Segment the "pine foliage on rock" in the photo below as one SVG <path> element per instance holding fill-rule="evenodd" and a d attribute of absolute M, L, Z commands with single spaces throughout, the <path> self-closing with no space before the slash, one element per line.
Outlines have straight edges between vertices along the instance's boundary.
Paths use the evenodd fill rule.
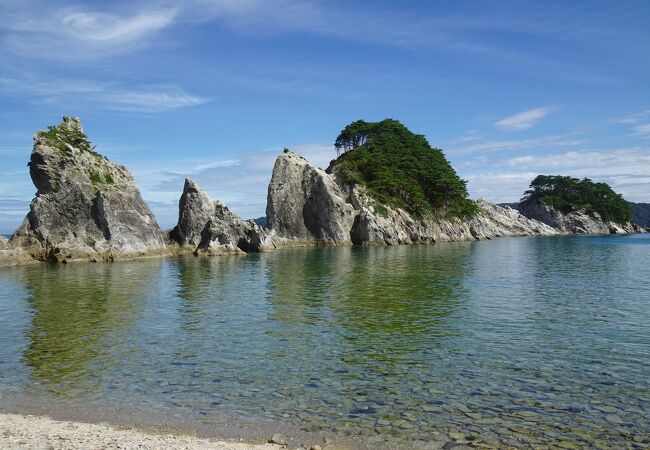
<path fill-rule="evenodd" d="M 39 131 L 36 136 L 42 144 L 57 149 L 63 153 L 68 153 L 76 149 L 82 152 L 89 152 L 94 153 L 94 147 L 91 147 L 90 142 L 82 129 L 74 118 L 65 118 L 61 124 L 54 126 L 48 126 L 47 130 Z"/>
<path fill-rule="evenodd" d="M 379 122 L 356 121 L 344 128 L 336 140 L 335 147 L 340 155 L 330 166 L 328 173 L 335 171 L 346 183 L 364 185 L 370 195 L 380 203 L 393 207 L 400 207 L 417 217 L 421 217 L 429 215 L 457 217 L 474 215 L 477 210 L 476 204 L 468 198 L 466 182 L 459 177 L 440 149 L 432 148 L 423 135 L 414 134 L 398 121 L 393 119 L 386 119 Z"/>
<path fill-rule="evenodd" d="M 597 213 L 605 222 L 626 223 L 632 221 L 632 210 L 630 206 L 621 195 L 612 190 L 608 184 L 595 182 L 587 178 L 580 179 L 567 176 L 539 175 L 530 183 L 530 189 L 525 192 L 521 201 L 522 205 L 542 202 L 566 214 L 581 210 L 589 214 Z"/>

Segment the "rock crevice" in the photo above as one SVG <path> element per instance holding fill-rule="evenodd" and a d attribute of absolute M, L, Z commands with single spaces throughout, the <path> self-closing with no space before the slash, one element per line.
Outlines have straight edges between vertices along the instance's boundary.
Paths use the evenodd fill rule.
<path fill-rule="evenodd" d="M 331 176 L 321 169 L 312 166 L 305 159 L 294 153 L 286 150 L 276 160 L 268 190 L 267 205 L 266 210 L 269 228 L 273 230 L 277 239 L 287 245 L 303 243 L 315 243 L 323 245 L 344 245 L 351 244 L 350 230 L 355 219 L 354 208 L 346 200 L 347 195 L 334 180 Z"/>

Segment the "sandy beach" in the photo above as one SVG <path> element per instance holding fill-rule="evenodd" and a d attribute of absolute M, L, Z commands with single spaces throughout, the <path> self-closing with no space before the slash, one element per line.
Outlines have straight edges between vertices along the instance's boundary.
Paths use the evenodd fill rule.
<path fill-rule="evenodd" d="M 220 441 L 211 439 L 203 439 L 188 435 L 164 433 L 156 430 L 143 430 L 131 428 L 121 428 L 101 425 L 63 421 L 58 421 L 45 417 L 11 414 L 0 414 L 0 449 L 46 449 L 50 450 L 69 449 L 113 449 L 132 450 L 156 449 L 211 450 L 279 450 L 281 446 L 274 444 L 258 444 Z"/>

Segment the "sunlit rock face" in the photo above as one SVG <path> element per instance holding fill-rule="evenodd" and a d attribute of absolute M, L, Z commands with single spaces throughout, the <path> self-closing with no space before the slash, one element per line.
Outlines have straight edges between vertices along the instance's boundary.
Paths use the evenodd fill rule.
<path fill-rule="evenodd" d="M 81 123 L 78 118 L 65 117 L 60 125 L 38 133 L 34 137 L 34 146 L 29 164 L 31 177 L 37 190 L 26 219 L 11 238 L 10 245 L 28 252 L 35 259 L 62 262 L 80 260 L 111 260 L 164 252 L 164 243 L 162 233 L 151 211 L 142 198 L 131 174 L 124 166 L 112 163 L 94 151 L 85 137 Z"/>
<path fill-rule="evenodd" d="M 315 243 L 325 245 L 351 245 L 350 229 L 355 221 L 355 209 L 346 201 L 346 194 L 328 173 L 309 164 L 305 159 L 290 151 L 285 151 L 276 160 L 268 190 L 267 206 L 266 211 L 269 226 L 280 240 L 286 244 Z"/>
<path fill-rule="evenodd" d="M 621 224 L 602 220 L 601 216 L 596 212 L 589 214 L 582 210 L 564 213 L 553 207 L 541 201 L 537 200 L 532 202 L 523 202 L 518 205 L 518 209 L 520 213 L 529 218 L 537 220 L 552 227 L 562 233 L 585 234 L 622 234 L 639 232 L 643 232 L 643 229 L 631 223 L 627 223 Z"/>
<path fill-rule="evenodd" d="M 179 216 L 177 224 L 170 233 L 170 237 L 181 246 L 190 246 L 195 248 L 201 241 L 201 234 L 207 223 L 214 212 L 214 205 L 205 192 L 199 187 L 197 183 L 190 179 L 185 179 L 183 191 L 179 203 Z"/>
<path fill-rule="evenodd" d="M 179 205 L 179 216 L 178 223 L 170 233 L 170 239 L 184 249 L 196 253 L 202 253 L 211 255 L 224 254 L 232 254 L 263 251 L 272 247 L 267 233 L 252 220 L 243 220 L 220 201 L 209 199 L 208 195 L 201 189 L 195 181 L 186 178 Z"/>
<path fill-rule="evenodd" d="M 362 186 L 346 184 L 337 174 L 335 165 L 324 171 L 313 166 L 303 158 L 288 150 L 277 157 L 268 191 L 267 218 L 275 246 L 308 245 L 385 245 L 423 243 L 485 239 L 502 236 L 546 235 L 558 234 L 556 230 L 538 221 L 526 218 L 516 210 L 501 207 L 482 200 L 477 202 L 479 210 L 475 217 L 447 219 L 431 217 L 415 218 L 402 209 L 379 204 L 370 196 Z"/>

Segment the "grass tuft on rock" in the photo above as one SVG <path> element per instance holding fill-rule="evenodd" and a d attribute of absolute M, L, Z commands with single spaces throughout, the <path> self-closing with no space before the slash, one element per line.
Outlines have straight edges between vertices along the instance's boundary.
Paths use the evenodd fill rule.
<path fill-rule="evenodd" d="M 87 152 L 98 155 L 95 151 L 87 137 L 80 129 L 68 126 L 64 123 L 57 126 L 49 126 L 47 130 L 41 131 L 38 133 L 38 137 L 43 140 L 44 144 L 50 147 L 55 148 L 64 153 L 68 153 L 71 147 L 77 148 L 82 152 Z"/>

